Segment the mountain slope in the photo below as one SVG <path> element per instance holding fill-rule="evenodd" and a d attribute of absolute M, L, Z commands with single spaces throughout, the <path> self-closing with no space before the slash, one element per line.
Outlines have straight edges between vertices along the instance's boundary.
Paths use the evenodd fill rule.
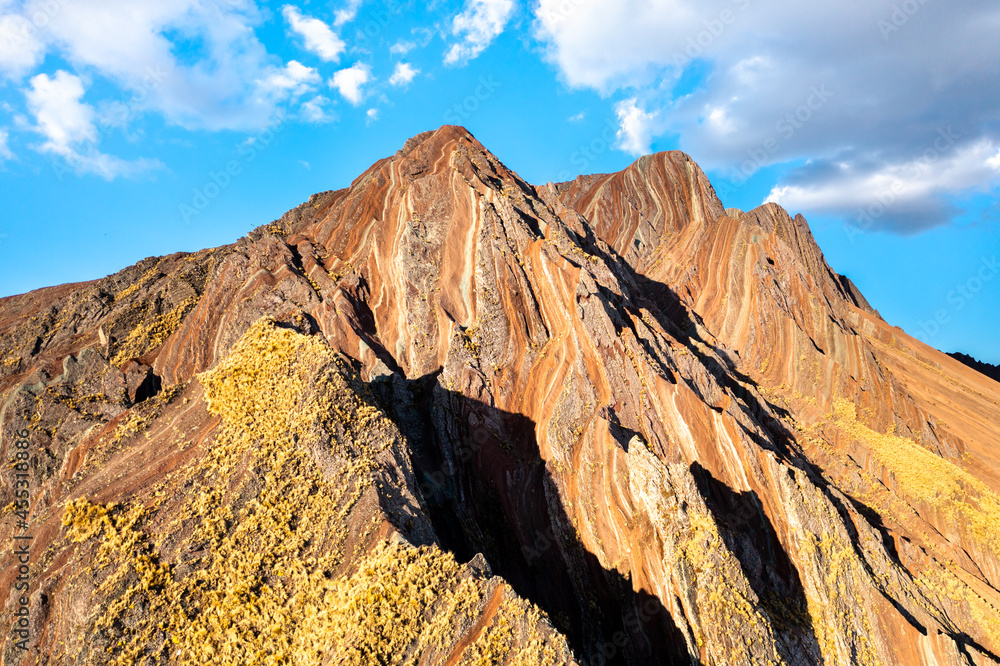
<path fill-rule="evenodd" d="M 1000 662 L 1000 505 L 996 435 L 1000 417 L 998 385 L 885 324 L 852 283 L 829 268 L 804 222 L 771 204 L 748 213 L 723 208 L 701 170 L 680 152 L 644 157 L 623 172 L 535 188 L 510 171 L 462 128 L 446 127 L 415 137 L 341 191 L 323 193 L 229 247 L 148 260 L 107 279 L 0 299 L 0 415 L 8 459 L 18 430 L 30 430 L 32 508 L 31 650 L 26 656 L 8 639 L 4 655 L 11 663 L 244 661 L 467 663 L 570 663 L 676 663 L 986 664 Z M 0 551 L 4 590 L 14 581 L 14 550 Z"/>

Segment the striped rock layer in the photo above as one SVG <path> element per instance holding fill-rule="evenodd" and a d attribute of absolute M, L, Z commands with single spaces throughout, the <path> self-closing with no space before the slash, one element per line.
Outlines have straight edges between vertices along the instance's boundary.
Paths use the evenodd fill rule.
<path fill-rule="evenodd" d="M 0 298 L 0 420 L 5 458 L 16 462 L 14 443 L 25 430 L 29 446 L 31 563 L 27 651 L 6 636 L 4 663 L 825 664 L 1000 664 L 1000 385 L 884 322 L 851 282 L 828 266 L 805 221 L 771 203 L 749 212 L 723 208 L 706 177 L 688 156 L 674 152 L 643 157 L 623 172 L 537 187 L 523 181 L 460 127 L 445 127 L 415 137 L 344 189 L 323 193 L 228 247 L 146 260 L 106 279 Z M 13 465 L 0 496 L 9 513 L 0 529 L 0 589 L 6 613 L 17 608 Z"/>

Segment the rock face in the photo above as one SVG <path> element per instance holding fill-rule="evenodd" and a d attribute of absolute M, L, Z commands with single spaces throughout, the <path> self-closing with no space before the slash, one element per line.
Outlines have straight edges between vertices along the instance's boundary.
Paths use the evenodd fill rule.
<path fill-rule="evenodd" d="M 106 279 L 0 299 L 0 420 L 7 471 L 0 504 L 9 507 L 0 531 L 0 581 L 6 617 L 15 617 L 26 597 L 25 642 L 7 635 L 3 663 L 826 664 L 1000 664 L 1000 385 L 885 323 L 849 280 L 830 269 L 804 221 L 771 204 L 747 213 L 723 208 L 703 172 L 681 152 L 646 156 L 620 173 L 537 187 L 520 180 L 461 127 L 416 136 L 342 190 L 323 193 L 229 247 L 149 259 Z M 19 561 L 13 536 L 30 535 L 30 589 L 15 593 Z M 29 477 L 28 530 L 17 527 L 16 473 Z"/>

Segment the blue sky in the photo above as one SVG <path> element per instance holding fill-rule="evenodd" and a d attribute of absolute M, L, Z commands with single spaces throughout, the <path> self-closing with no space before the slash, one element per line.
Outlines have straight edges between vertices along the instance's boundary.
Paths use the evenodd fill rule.
<path fill-rule="evenodd" d="M 396 151 L 409 136 L 448 123 L 462 124 L 527 181 L 541 183 L 625 168 L 639 153 L 684 149 L 708 172 L 726 205 L 750 209 L 769 199 L 807 217 L 832 267 L 852 278 L 888 321 L 936 347 L 1000 364 L 1000 67 L 1000 6 L 976 0 L 851 0 L 841 3 L 761 3 L 756 0 L 469 0 L 420 2 L 361 0 L 267 3 L 248 0 L 0 0 L 0 296 L 57 283 L 98 278 L 147 256 L 229 243 L 320 191 L 344 187 L 373 162 Z"/>

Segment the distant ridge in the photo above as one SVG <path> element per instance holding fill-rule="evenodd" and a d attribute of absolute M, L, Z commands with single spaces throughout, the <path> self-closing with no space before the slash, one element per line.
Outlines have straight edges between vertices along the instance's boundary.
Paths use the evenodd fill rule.
<path fill-rule="evenodd" d="M 955 352 L 947 354 L 958 360 L 964 364 L 976 370 L 982 374 L 1000 383 L 1000 365 L 995 365 L 980 361 L 970 356 L 960 352 Z"/>

